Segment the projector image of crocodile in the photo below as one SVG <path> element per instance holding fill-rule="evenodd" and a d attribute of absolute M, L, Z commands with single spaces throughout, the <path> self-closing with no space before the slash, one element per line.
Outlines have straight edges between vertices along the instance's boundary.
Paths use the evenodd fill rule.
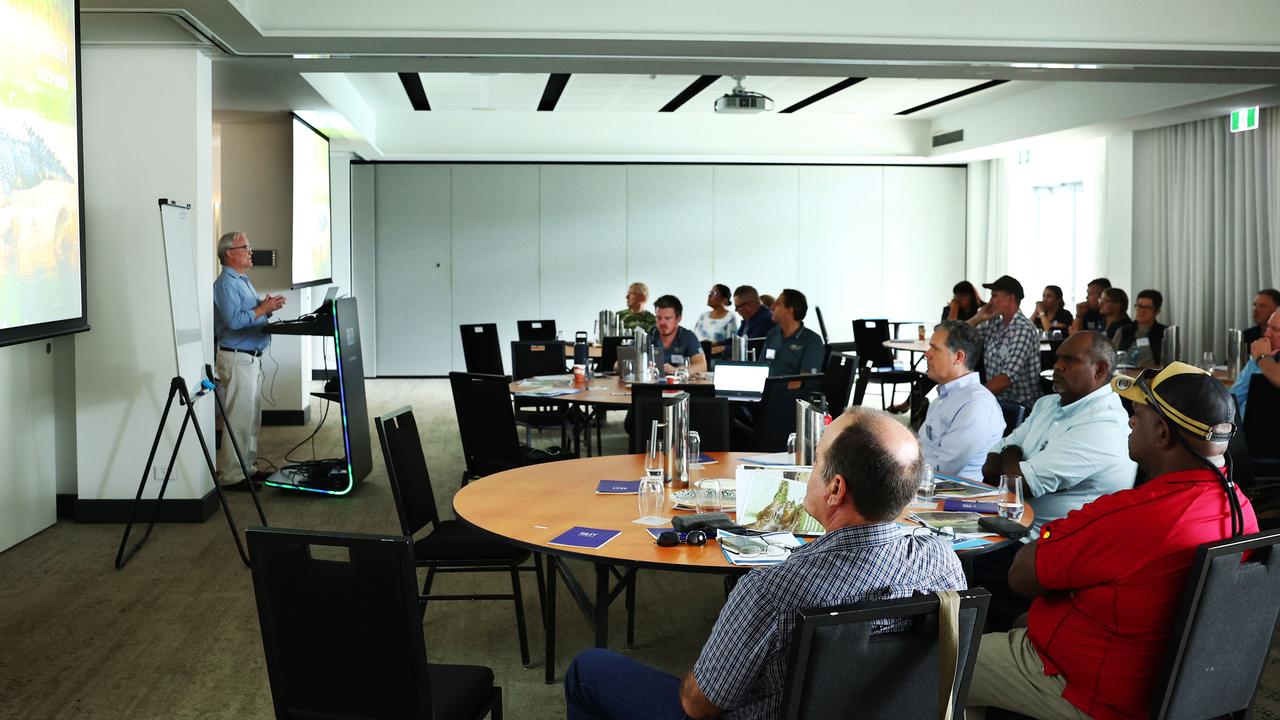
<path fill-rule="evenodd" d="M 24 136 L 0 130 L 0 205 L 7 205 L 14 192 L 35 187 L 44 180 L 58 180 L 70 182 L 72 178 L 63 164 L 54 154 L 44 139 L 27 127 Z"/>

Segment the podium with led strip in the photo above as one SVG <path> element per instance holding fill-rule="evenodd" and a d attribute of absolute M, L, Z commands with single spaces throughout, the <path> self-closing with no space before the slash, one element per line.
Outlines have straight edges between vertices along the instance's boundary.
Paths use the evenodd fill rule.
<path fill-rule="evenodd" d="M 315 312 L 296 320 L 268 324 L 264 332 L 275 335 L 308 335 L 328 338 L 334 343 L 337 373 L 336 386 L 327 383 L 324 391 L 310 393 L 315 397 L 337 404 L 340 413 L 344 457 L 314 460 L 285 466 L 266 480 L 266 485 L 285 489 L 332 495 L 346 495 L 371 471 L 372 463 L 357 304 L 354 297 L 335 298 L 328 298 Z"/>

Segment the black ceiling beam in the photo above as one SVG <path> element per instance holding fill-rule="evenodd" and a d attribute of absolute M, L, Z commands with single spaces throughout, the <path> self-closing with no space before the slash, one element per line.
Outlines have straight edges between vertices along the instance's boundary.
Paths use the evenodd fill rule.
<path fill-rule="evenodd" d="M 420 75 L 416 72 L 400 72 L 398 75 L 401 82 L 412 106 L 415 111 L 430 111 L 431 109 Z"/>
<path fill-rule="evenodd" d="M 907 115 L 947 102 L 994 87 L 1008 82 L 1008 80 L 993 80 L 953 93 L 896 113 L 896 115 L 903 116 Z"/>
<path fill-rule="evenodd" d="M 782 113 L 793 113 L 828 97 L 844 90 L 866 79 L 859 77 L 850 77 L 795 103 L 779 112 Z"/>
<path fill-rule="evenodd" d="M 701 75 L 659 110 L 659 112 L 672 112 L 678 109 L 721 77 L 720 75 Z"/>
<path fill-rule="evenodd" d="M 549 112 L 554 110 L 570 78 L 570 73 L 551 73 L 549 77 L 537 109 L 539 111 L 545 111 Z"/>

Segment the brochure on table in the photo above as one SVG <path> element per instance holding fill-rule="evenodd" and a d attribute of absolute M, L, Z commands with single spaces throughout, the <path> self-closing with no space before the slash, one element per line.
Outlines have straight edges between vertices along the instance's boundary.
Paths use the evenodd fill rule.
<path fill-rule="evenodd" d="M 736 469 L 737 520 L 745 528 L 761 531 L 785 531 L 800 535 L 821 535 L 826 531 L 803 507 L 808 480 L 813 468 L 806 466 L 772 466 L 744 464 Z"/>

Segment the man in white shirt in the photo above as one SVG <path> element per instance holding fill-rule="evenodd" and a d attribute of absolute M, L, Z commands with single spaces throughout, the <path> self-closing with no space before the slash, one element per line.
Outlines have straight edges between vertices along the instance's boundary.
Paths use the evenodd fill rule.
<path fill-rule="evenodd" d="M 978 374 L 972 367 L 979 350 L 979 339 L 976 330 L 963 321 L 945 321 L 935 327 L 926 352 L 927 376 L 937 385 L 938 398 L 929 405 L 927 416 L 919 432 L 924 461 L 943 474 L 981 480 L 983 463 L 990 448 L 1000 441 L 1005 427 L 1002 411 L 994 395 L 982 385 Z"/>

